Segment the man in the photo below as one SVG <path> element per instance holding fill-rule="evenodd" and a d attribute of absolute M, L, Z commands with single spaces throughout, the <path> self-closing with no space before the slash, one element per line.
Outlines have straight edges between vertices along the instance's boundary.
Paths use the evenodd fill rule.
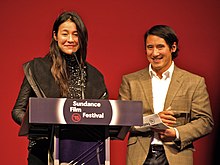
<path fill-rule="evenodd" d="M 173 61 L 178 55 L 178 39 L 174 31 L 169 26 L 163 25 L 155 25 L 145 33 L 144 39 L 147 58 L 149 62 L 149 67 L 133 73 L 123 76 L 119 92 L 119 99 L 124 100 L 141 100 L 143 103 L 143 117 L 155 113 L 159 115 L 161 119 L 169 128 L 164 130 L 152 129 L 147 129 L 146 126 L 138 127 L 133 127 L 130 132 L 128 143 L 127 160 L 127 165 L 141 165 L 145 164 L 150 165 L 189 165 L 193 164 L 193 150 L 194 152 L 193 142 L 211 132 L 214 124 L 210 105 L 209 96 L 206 87 L 204 78 L 181 69 L 176 66 Z"/>

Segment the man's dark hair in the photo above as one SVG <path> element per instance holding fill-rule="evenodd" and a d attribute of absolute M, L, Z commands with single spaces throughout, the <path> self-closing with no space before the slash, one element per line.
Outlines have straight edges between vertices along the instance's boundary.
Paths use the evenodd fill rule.
<path fill-rule="evenodd" d="M 175 52 L 172 52 L 172 59 L 175 59 L 178 55 L 179 48 L 178 47 L 178 39 L 176 35 L 176 34 L 172 28 L 166 25 L 156 25 L 152 27 L 145 33 L 144 38 L 144 43 L 146 48 L 146 40 L 149 35 L 154 35 L 164 39 L 170 48 L 171 49 L 175 41 L 177 48 Z"/>

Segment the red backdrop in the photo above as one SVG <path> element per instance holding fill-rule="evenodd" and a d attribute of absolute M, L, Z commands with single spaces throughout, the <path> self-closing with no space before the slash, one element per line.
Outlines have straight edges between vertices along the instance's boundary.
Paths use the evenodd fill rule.
<path fill-rule="evenodd" d="M 88 61 L 94 65 L 105 75 L 105 80 L 112 100 L 117 98 L 122 75 L 145 67 L 147 63 L 144 52 L 143 35 L 148 28 L 156 24 L 167 24 L 174 28 L 180 40 L 180 54 L 176 61 L 177 65 L 205 77 L 210 95 L 215 123 L 215 127 L 213 133 L 195 142 L 196 150 L 194 154 L 196 165 L 205 165 L 219 162 L 215 156 L 216 150 L 219 145 L 217 141 L 219 116 L 218 107 L 219 109 L 218 100 L 220 96 L 219 80 L 220 80 L 217 70 L 217 63 L 219 62 L 220 32 L 219 34 L 220 24 L 219 20 L 220 14 L 220 2 L 217 0 L 210 0 L 178 1 L 174 0 L 160 1 L 154 1 L 140 0 L 136 1 L 128 0 L 109 1 L 97 0 L 76 0 L 48 1 L 2 0 L 0 4 L 1 24 L 0 28 L 1 62 L 0 68 L 1 72 L 0 116 L 1 140 L 0 139 L 1 153 L 0 160 L 2 164 L 27 164 L 27 142 L 26 138 L 17 136 L 19 126 L 15 124 L 11 118 L 11 112 L 19 90 L 23 77 L 22 64 L 27 61 L 39 56 L 43 56 L 48 52 L 51 35 L 52 24 L 56 17 L 64 10 L 75 10 L 81 15 L 87 27 L 89 32 Z M 125 165 L 126 141 L 111 141 L 111 165 Z"/>

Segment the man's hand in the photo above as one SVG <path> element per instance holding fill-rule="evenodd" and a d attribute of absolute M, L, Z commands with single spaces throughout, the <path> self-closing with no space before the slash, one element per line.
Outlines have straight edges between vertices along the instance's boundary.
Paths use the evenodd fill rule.
<path fill-rule="evenodd" d="M 162 141 L 167 142 L 172 141 L 176 139 L 176 133 L 174 129 L 175 128 L 169 128 L 171 129 L 167 129 L 163 131 L 159 132 L 158 131 L 159 136 Z"/>
<path fill-rule="evenodd" d="M 164 110 L 166 111 L 163 111 L 159 113 L 158 114 L 162 121 L 164 123 L 169 126 L 173 126 L 171 125 L 176 124 L 176 118 L 174 116 L 174 112 L 169 110 Z"/>
<path fill-rule="evenodd" d="M 153 131 L 157 132 L 159 136 L 159 137 L 162 141 L 167 142 L 175 140 L 176 136 L 176 132 L 174 128 L 170 127 L 169 129 L 163 130 L 159 130 L 153 129 Z M 171 126 L 176 123 L 176 117 L 175 119 L 173 111 L 168 110 L 164 110 L 166 111 L 163 111 L 157 114 L 160 116 L 160 117 L 163 123 L 164 123 L 169 126 Z"/>
<path fill-rule="evenodd" d="M 162 141 L 167 142 L 172 141 L 176 139 L 176 132 L 174 128 L 170 128 L 165 130 L 161 130 L 153 128 L 154 129 L 150 129 L 153 131 L 158 133 L 159 137 L 161 140 Z"/>

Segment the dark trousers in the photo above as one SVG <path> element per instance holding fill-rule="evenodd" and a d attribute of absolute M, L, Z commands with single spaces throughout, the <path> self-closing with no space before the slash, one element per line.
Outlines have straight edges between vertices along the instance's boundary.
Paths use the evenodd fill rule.
<path fill-rule="evenodd" d="M 169 165 L 168 161 L 166 157 L 164 149 L 162 145 L 151 145 L 151 147 L 150 147 L 148 155 L 143 165 Z"/>
<path fill-rule="evenodd" d="M 28 165 L 48 165 L 48 155 L 49 141 L 47 140 L 38 140 L 36 141 L 30 141 L 30 143 L 28 149 L 29 150 L 28 157 Z"/>

